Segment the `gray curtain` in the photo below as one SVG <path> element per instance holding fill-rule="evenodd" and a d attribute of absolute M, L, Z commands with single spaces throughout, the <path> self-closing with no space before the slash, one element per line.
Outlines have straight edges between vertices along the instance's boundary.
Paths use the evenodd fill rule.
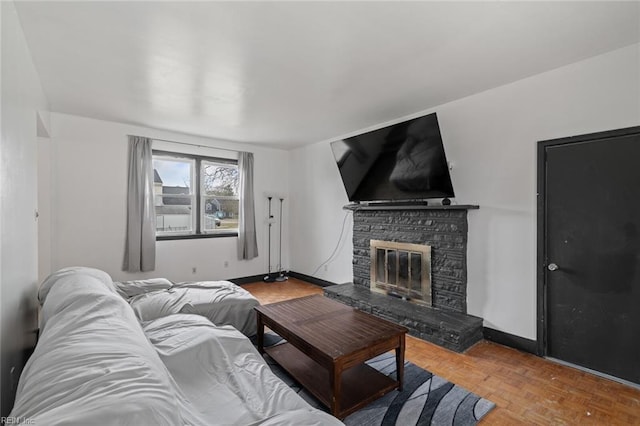
<path fill-rule="evenodd" d="M 123 269 L 130 272 L 151 271 L 155 270 L 156 239 L 155 234 L 156 226 L 153 191 L 153 165 L 151 140 L 145 137 L 129 136 L 129 161 L 127 207 L 127 222 L 125 254 Z"/>
<path fill-rule="evenodd" d="M 254 163 L 253 154 L 246 152 L 240 152 L 238 165 L 239 171 L 239 214 L 238 237 L 238 258 L 242 260 L 247 260 L 252 259 L 258 256 L 258 252 L 255 219 L 254 190 L 253 165 Z"/>

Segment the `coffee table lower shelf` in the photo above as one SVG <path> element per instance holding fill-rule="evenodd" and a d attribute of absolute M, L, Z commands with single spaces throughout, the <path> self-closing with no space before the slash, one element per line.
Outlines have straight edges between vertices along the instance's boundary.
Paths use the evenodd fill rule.
<path fill-rule="evenodd" d="M 398 382 L 363 363 L 343 371 L 341 376 L 342 380 L 341 393 L 339 397 L 339 411 L 331 414 L 341 419 L 363 407 L 399 386 Z M 285 343 L 264 349 L 264 351 L 307 390 L 326 406 L 331 408 L 332 393 L 329 377 L 329 371 L 325 368 L 289 343 Z"/>

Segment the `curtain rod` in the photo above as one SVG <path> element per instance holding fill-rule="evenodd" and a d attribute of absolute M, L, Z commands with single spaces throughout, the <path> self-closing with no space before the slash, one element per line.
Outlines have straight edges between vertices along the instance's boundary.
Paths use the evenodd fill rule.
<path fill-rule="evenodd" d="M 233 152 L 237 153 L 242 152 L 239 150 L 230 149 L 226 148 L 222 148 L 214 147 L 206 145 L 175 141 L 157 138 L 149 137 L 149 139 L 164 142 L 186 145 L 202 148 L 208 148 L 218 150 Z M 126 135 L 129 136 L 139 136 L 137 135 Z"/>

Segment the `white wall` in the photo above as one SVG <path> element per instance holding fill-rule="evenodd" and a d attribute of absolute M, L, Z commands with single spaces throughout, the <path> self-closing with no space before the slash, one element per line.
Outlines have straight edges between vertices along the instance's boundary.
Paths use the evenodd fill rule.
<path fill-rule="evenodd" d="M 6 416 L 12 405 L 18 376 L 25 361 L 22 351 L 34 343 L 37 320 L 36 294 L 38 274 L 37 245 L 38 241 L 35 214 L 37 206 L 37 131 L 38 111 L 46 111 L 48 107 L 17 16 L 13 2 L 0 2 L 1 26 L 1 119 L 0 172 L 0 257 L 1 368 L 0 373 L 2 401 L 1 415 Z M 14 366 L 16 371 L 13 375 L 9 372 Z"/>
<path fill-rule="evenodd" d="M 485 326 L 530 339 L 536 339 L 536 145 L 541 140 L 640 125 L 640 45 L 634 45 L 447 104 L 423 113 L 437 112 L 448 158 L 455 165 L 452 174 L 457 204 L 480 204 L 480 210 L 469 211 L 468 282 L 468 313 L 483 317 Z M 292 238 L 292 269 L 307 274 L 331 251 L 339 235 L 341 208 L 347 201 L 328 143 L 320 143 L 293 151 L 291 175 L 300 181 L 292 184 L 293 209 L 291 213 L 294 218 Z M 344 249 L 322 278 L 336 282 L 349 281 L 351 274 L 351 252 Z"/>
<path fill-rule="evenodd" d="M 291 152 L 291 249 L 291 270 L 337 283 L 350 282 L 353 278 L 351 261 L 353 249 L 352 236 L 353 222 L 351 212 L 341 208 L 349 202 L 329 145 L 322 143 L 305 147 Z"/>
<path fill-rule="evenodd" d="M 51 260 L 51 248 L 52 244 L 51 235 L 52 231 L 51 190 L 51 181 L 52 177 L 51 164 L 51 140 L 47 137 L 38 137 L 37 158 L 38 214 L 38 227 L 37 231 L 38 235 L 38 282 L 42 282 L 52 271 Z"/>
<path fill-rule="evenodd" d="M 116 280 L 150 277 L 165 277 L 174 281 L 223 279 L 264 274 L 267 270 L 267 240 L 266 227 L 267 205 L 266 192 L 288 195 L 289 166 L 287 152 L 197 137 L 129 125 L 55 113 L 50 116 L 53 147 L 54 189 L 52 209 L 54 213 L 52 269 L 77 265 L 95 267 L 106 271 Z M 167 149 L 174 147 L 184 152 L 213 156 L 238 157 L 236 152 L 206 148 L 213 147 L 253 152 L 256 202 L 256 219 L 259 247 L 259 257 L 249 261 L 237 260 L 237 237 L 157 241 L 156 271 L 134 274 L 122 272 L 126 222 L 126 196 L 128 157 L 128 134 L 201 145 L 197 147 L 164 143 L 154 143 L 154 148 Z M 283 266 L 288 269 L 288 249 L 285 221 L 283 245 Z M 277 261 L 277 241 L 273 241 L 272 264 L 274 269 Z M 194 266 L 198 272 L 192 273 Z"/>

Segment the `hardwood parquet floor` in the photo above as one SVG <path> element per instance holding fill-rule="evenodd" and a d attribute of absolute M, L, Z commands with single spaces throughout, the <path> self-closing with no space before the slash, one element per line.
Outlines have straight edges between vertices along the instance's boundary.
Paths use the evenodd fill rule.
<path fill-rule="evenodd" d="M 462 355 L 407 335 L 406 359 L 427 370 L 494 402 L 497 406 L 481 421 L 482 425 L 640 425 L 640 390 L 569 367 L 560 365 L 536 356 L 487 341 L 479 342 Z M 322 287 L 291 278 L 284 282 L 267 283 L 261 282 L 242 285 L 263 304 L 314 294 L 323 294 Z"/>

